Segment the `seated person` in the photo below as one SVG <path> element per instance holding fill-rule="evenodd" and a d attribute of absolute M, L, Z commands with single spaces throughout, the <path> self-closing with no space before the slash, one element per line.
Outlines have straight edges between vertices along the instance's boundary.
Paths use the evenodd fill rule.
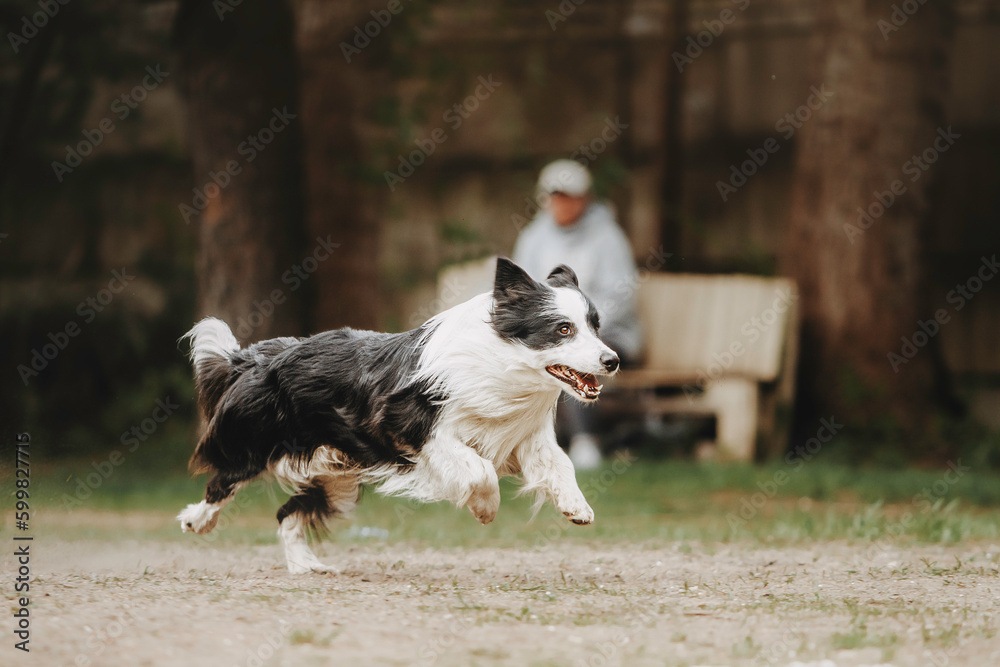
<path fill-rule="evenodd" d="M 539 201 L 543 208 L 529 225 L 524 228 L 515 245 L 512 259 L 537 280 L 543 280 L 556 265 L 567 264 L 577 273 L 582 291 L 590 297 L 600 313 L 600 337 L 619 355 L 623 366 L 637 361 L 641 354 L 641 334 L 636 314 L 636 270 L 629 242 L 615 220 L 612 210 L 605 204 L 594 200 L 591 195 L 592 178 L 586 167 L 573 160 L 557 160 L 543 168 L 538 181 Z M 564 399 L 557 412 L 561 424 L 570 434 L 569 454 L 576 467 L 583 469 L 596 467 L 602 458 L 594 432 L 593 413 L 573 399 Z"/>

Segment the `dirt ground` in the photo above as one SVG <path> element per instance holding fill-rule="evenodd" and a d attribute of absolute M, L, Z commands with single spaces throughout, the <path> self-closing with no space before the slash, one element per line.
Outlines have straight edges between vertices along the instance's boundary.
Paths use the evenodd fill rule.
<path fill-rule="evenodd" d="M 957 547 L 825 543 L 779 548 L 732 544 L 713 546 L 618 544 L 581 546 L 568 540 L 537 549 L 478 548 L 437 550 L 400 543 L 322 544 L 317 550 L 324 560 L 342 567 L 342 575 L 288 575 L 277 546 L 220 548 L 192 541 L 63 541 L 49 537 L 33 542 L 32 631 L 30 655 L 14 650 L 9 628 L 0 655 L 3 665 L 496 665 L 765 665 L 826 667 L 856 665 L 1000 665 L 1000 638 L 996 634 L 1000 579 L 996 543 Z M 14 558 L 3 556 L 5 579 L 13 580 Z M 13 609 L 13 584 L 3 584 L 4 595 Z"/>

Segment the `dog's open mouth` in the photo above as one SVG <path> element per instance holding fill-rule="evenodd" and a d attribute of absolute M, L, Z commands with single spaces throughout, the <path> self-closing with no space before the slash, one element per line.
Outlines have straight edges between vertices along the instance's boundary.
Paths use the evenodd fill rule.
<path fill-rule="evenodd" d="M 545 368 L 553 376 L 569 385 L 578 395 L 585 399 L 592 400 L 597 399 L 602 389 L 602 385 L 598 383 L 597 377 L 593 374 L 581 373 L 564 365 L 552 365 Z"/>

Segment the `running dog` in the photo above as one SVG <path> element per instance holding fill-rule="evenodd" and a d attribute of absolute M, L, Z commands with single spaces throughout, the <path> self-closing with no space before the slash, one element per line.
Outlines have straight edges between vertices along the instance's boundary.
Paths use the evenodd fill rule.
<path fill-rule="evenodd" d="M 214 317 L 202 320 L 188 332 L 197 396 L 208 425 L 190 461 L 193 473 L 212 472 L 203 500 L 184 509 L 178 516 L 182 530 L 201 534 L 213 530 L 221 510 L 242 487 L 267 472 L 293 495 L 278 511 L 279 533 L 290 573 L 338 571 L 320 562 L 307 543 L 308 530 L 321 530 L 328 518 L 349 513 L 357 503 L 361 484 L 375 484 L 379 492 L 430 502 L 445 500 L 468 508 L 483 525 L 493 521 L 500 506 L 499 477 L 519 474 L 523 492 L 535 493 L 536 509 L 547 497 L 574 524 L 591 524 L 595 515 L 579 488 L 571 461 L 557 444 L 554 429 L 555 405 L 563 392 L 583 402 L 596 401 L 602 389 L 598 378 L 617 372 L 619 356 L 599 339 L 599 315 L 593 303 L 581 292 L 575 272 L 561 264 L 542 282 L 536 281 L 513 262 L 499 258 L 492 292 L 481 294 L 434 317 L 416 329 L 397 334 L 341 329 L 303 338 L 274 338 L 242 348 L 227 325 Z"/>

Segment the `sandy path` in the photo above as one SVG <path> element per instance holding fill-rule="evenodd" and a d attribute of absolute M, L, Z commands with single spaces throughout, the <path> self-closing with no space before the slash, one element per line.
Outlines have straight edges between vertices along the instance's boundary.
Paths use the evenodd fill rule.
<path fill-rule="evenodd" d="M 1000 637 L 995 636 L 1000 592 L 997 545 L 874 549 L 837 543 L 778 549 L 725 544 L 711 550 L 675 545 L 655 549 L 633 544 L 581 547 L 561 542 L 542 549 L 452 549 L 437 551 L 405 544 L 322 545 L 323 559 L 343 567 L 343 574 L 291 576 L 280 566 L 277 546 L 215 548 L 193 542 L 63 541 L 50 538 L 35 543 L 31 656 L 13 650 L 9 629 L 0 656 L 4 665 L 492 665 L 840 665 L 1000 665 Z M 12 581 L 13 558 L 3 557 L 4 578 Z M 13 609 L 12 583 L 3 590 Z"/>

